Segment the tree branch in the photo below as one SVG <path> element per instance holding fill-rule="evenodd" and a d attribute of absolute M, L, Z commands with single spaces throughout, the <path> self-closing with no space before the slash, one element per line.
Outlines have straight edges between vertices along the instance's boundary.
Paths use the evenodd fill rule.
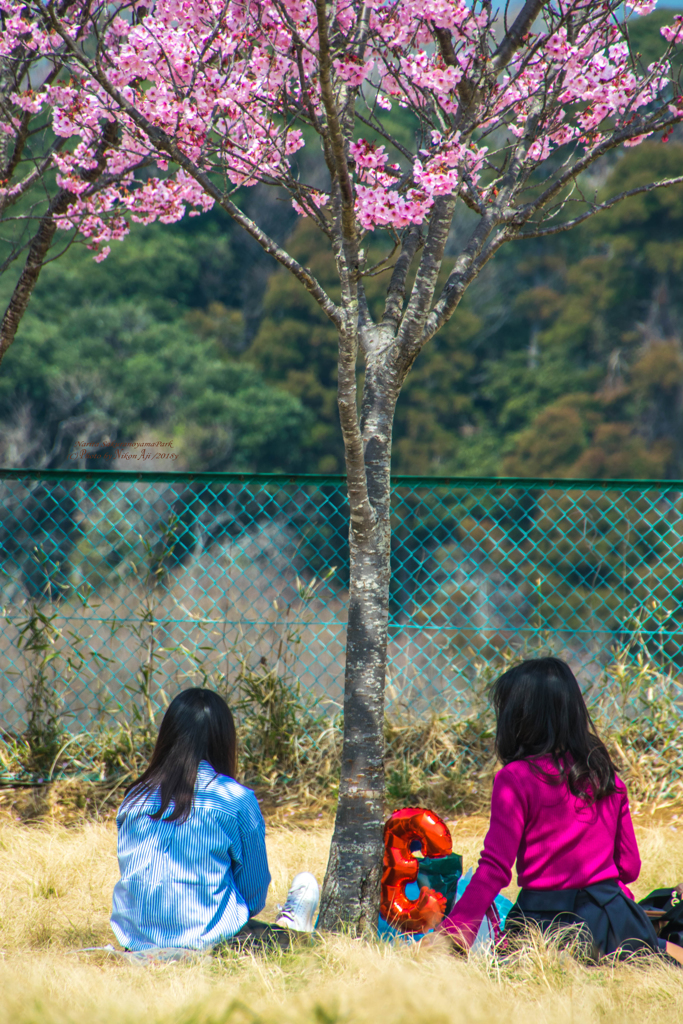
<path fill-rule="evenodd" d="M 331 147 L 342 200 L 342 221 L 345 239 L 353 241 L 356 234 L 353 187 L 349 173 L 345 150 L 345 146 L 332 89 L 331 76 L 331 61 L 326 12 L 326 0 L 315 0 L 317 18 L 319 45 L 319 62 L 321 93 L 329 128 Z"/>
<path fill-rule="evenodd" d="M 422 333 L 425 319 L 432 301 L 436 284 L 441 268 L 446 243 L 456 203 L 456 196 L 446 195 L 437 197 L 432 208 L 427 236 L 408 306 L 397 338 L 403 377 L 407 373 L 419 349 L 418 340 Z"/>
<path fill-rule="evenodd" d="M 165 131 L 154 125 L 115 88 L 97 66 L 93 65 L 79 49 L 56 17 L 51 3 L 48 8 L 52 26 L 64 41 L 76 60 L 131 120 L 147 137 L 155 148 L 169 155 L 171 159 L 190 174 L 215 201 L 267 252 L 294 275 L 306 288 L 332 322 L 340 329 L 342 322 L 342 313 L 313 275 L 302 266 L 261 229 L 258 225 L 225 196 L 204 171 L 183 153 Z"/>
<path fill-rule="evenodd" d="M 526 2 L 509 30 L 493 55 L 493 63 L 495 71 L 498 72 L 504 68 L 522 44 L 524 38 L 532 27 L 533 23 L 549 0 L 526 0 Z"/>
<path fill-rule="evenodd" d="M 492 70 L 494 78 L 509 62 L 515 53 L 521 46 L 534 21 L 549 0 L 526 0 L 525 4 L 493 55 L 490 65 L 487 64 L 487 57 L 484 52 L 474 63 L 475 76 L 483 75 L 490 82 Z M 458 67 L 458 62 L 453 43 L 450 29 L 435 27 L 434 31 L 442 58 L 447 66 Z M 478 88 L 473 82 L 471 76 L 464 76 L 457 86 L 464 113 L 470 112 L 478 100 Z"/>
<path fill-rule="evenodd" d="M 372 130 L 375 131 L 385 139 L 412 164 L 414 159 L 414 155 L 379 125 L 374 123 L 371 119 L 366 118 L 360 114 L 355 109 L 354 116 Z"/>
<path fill-rule="evenodd" d="M 2 170 L 2 176 L 3 180 L 9 181 L 19 163 L 29 132 L 29 126 L 32 115 L 29 111 L 24 111 L 21 119 L 21 123 L 15 139 L 15 145 L 11 156 L 6 167 Z"/>
<path fill-rule="evenodd" d="M 455 266 L 462 266 L 462 270 L 457 275 L 454 267 L 440 298 L 426 319 L 422 335 L 416 345 L 416 353 L 420 351 L 430 339 L 452 315 L 469 284 L 503 244 L 513 237 L 505 228 L 486 246 L 480 246 L 478 255 L 473 256 L 468 265 L 462 255 Z"/>
<path fill-rule="evenodd" d="M 349 171 L 344 138 L 332 89 L 330 49 L 325 0 L 315 0 L 319 49 L 320 90 L 327 123 L 331 161 L 341 206 L 340 227 L 341 238 L 336 254 L 343 299 L 346 310 L 345 322 L 339 333 L 338 386 L 338 406 L 344 444 L 350 512 L 350 529 L 359 543 L 367 537 L 375 524 L 375 513 L 370 503 L 364 445 L 358 416 L 356 368 L 360 320 L 365 323 L 370 313 L 359 305 L 360 267 L 358 239 L 353 188 Z M 337 191 L 332 180 L 333 191 Z"/>
<path fill-rule="evenodd" d="M 11 157 L 7 165 L 2 172 L 2 178 L 7 181 L 11 178 L 21 159 L 26 141 L 33 132 L 29 130 L 31 119 L 35 116 L 31 112 L 25 111 L 22 116 L 19 130 L 16 137 L 15 146 Z M 42 88 L 51 84 L 62 70 L 64 64 L 58 61 L 42 81 Z M 21 81 L 29 72 L 30 66 L 34 61 L 35 57 L 29 57 L 25 63 L 25 67 L 21 69 L 16 80 L 17 91 L 19 90 Z M 53 146 L 50 152 L 56 152 L 63 146 L 65 139 L 61 138 Z M 46 158 L 49 164 L 50 157 Z"/>
<path fill-rule="evenodd" d="M 6 195 L 0 201 L 0 214 L 16 203 L 32 186 L 36 181 L 43 177 L 43 176 L 50 166 L 52 162 L 53 155 L 58 152 L 63 146 L 66 140 L 63 138 L 59 138 L 52 147 L 48 155 L 44 157 L 42 161 L 19 182 L 15 186 L 8 190 Z"/>
<path fill-rule="evenodd" d="M 496 214 L 492 209 L 480 222 L 472 234 L 468 243 L 457 259 L 438 300 L 426 319 L 420 339 L 415 342 L 417 352 L 426 342 L 452 315 L 469 282 L 474 276 L 471 272 L 496 222 Z M 502 232 L 503 237 L 496 250 L 508 236 Z"/>
<path fill-rule="evenodd" d="M 517 209 L 510 208 L 506 213 L 505 220 L 520 227 L 532 217 L 534 213 L 546 206 L 548 202 L 561 192 L 564 187 L 601 157 L 633 137 L 661 130 L 675 123 L 679 123 L 677 115 L 672 115 L 656 124 L 656 119 L 658 115 L 654 115 L 646 124 L 641 123 L 635 129 L 632 125 L 627 129 L 623 129 L 605 140 L 598 146 L 588 152 L 573 164 L 535 200 Z"/>
<path fill-rule="evenodd" d="M 383 315 L 381 321 L 382 325 L 388 325 L 393 331 L 397 329 L 402 317 L 406 286 L 406 280 L 415 255 L 423 241 L 421 228 L 413 224 L 404 240 L 400 254 L 396 262 L 388 288 Z"/>
<path fill-rule="evenodd" d="M 599 204 L 592 204 L 590 210 L 570 220 L 549 228 L 545 228 L 534 231 L 520 231 L 511 236 L 514 240 L 526 238 L 537 238 L 560 233 L 574 227 L 602 211 L 610 208 L 618 203 L 635 195 L 650 192 L 657 189 L 679 184 L 683 184 L 683 175 L 677 177 L 658 181 L 623 192 Z"/>
<path fill-rule="evenodd" d="M 30 238 L 19 246 L 18 243 L 10 252 L 10 253 L 0 265 L 0 276 L 2 276 L 13 262 L 18 259 L 21 254 L 28 248 L 29 248 L 32 242 L 32 238 Z"/>
<path fill-rule="evenodd" d="M 299 86 L 302 98 L 307 108 L 311 122 L 314 128 L 319 135 L 324 136 L 324 132 L 317 116 L 308 90 L 306 86 L 306 75 L 304 69 L 302 55 L 302 43 L 296 35 L 295 50 L 299 75 Z"/>
<path fill-rule="evenodd" d="M 51 201 L 48 209 L 41 219 L 36 233 L 31 241 L 25 265 L 15 287 L 0 325 L 0 363 L 14 340 L 18 327 L 25 312 L 40 274 L 57 229 L 56 218 L 66 212 L 77 196 L 62 187 Z M 82 178 L 86 181 L 94 183 L 103 173 L 106 166 L 106 151 L 115 143 L 116 124 L 108 121 L 95 154 L 96 166 L 82 172 Z"/>
<path fill-rule="evenodd" d="M 458 67 L 457 57 L 454 49 L 450 30 L 446 28 L 435 28 L 434 33 L 438 43 L 442 59 L 447 66 Z M 477 90 L 468 76 L 463 76 L 458 83 L 457 90 L 460 98 L 462 114 L 470 111 L 475 105 L 477 98 Z"/>

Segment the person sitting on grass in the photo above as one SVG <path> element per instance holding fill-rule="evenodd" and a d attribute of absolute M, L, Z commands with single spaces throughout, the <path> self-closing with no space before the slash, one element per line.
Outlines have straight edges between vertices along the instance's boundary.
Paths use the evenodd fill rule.
<path fill-rule="evenodd" d="M 506 920 L 505 933 L 520 936 L 531 922 L 548 934 L 573 924 L 592 958 L 612 953 L 665 952 L 683 964 L 683 948 L 658 938 L 652 924 L 627 887 L 639 876 L 641 863 L 629 809 L 627 789 L 618 776 L 605 744 L 597 736 L 576 678 L 567 664 L 553 657 L 528 660 L 504 673 L 491 688 L 497 718 L 496 751 L 503 766 L 494 779 L 490 824 L 477 869 L 467 889 L 440 926 L 460 948 L 471 946 L 483 917 L 501 889 L 509 885 L 515 860 L 521 891 Z"/>
<path fill-rule="evenodd" d="M 117 816 L 118 856 L 121 877 L 114 888 L 111 927 L 122 946 L 131 951 L 149 951 L 157 948 L 206 949 L 222 942 L 288 946 L 293 932 L 313 932 L 313 917 L 318 900 L 318 885 L 313 875 L 305 871 L 296 876 L 275 926 L 253 920 L 264 907 L 270 881 L 265 842 L 265 825 L 255 794 L 236 780 L 236 732 L 233 717 L 225 701 L 214 691 L 193 687 L 180 693 L 170 704 L 164 716 L 148 768 L 128 789 Z"/>

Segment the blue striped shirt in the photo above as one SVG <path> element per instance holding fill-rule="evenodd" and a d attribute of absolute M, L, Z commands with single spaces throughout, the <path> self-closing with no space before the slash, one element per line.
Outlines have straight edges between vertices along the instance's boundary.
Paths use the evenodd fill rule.
<path fill-rule="evenodd" d="M 185 823 L 151 820 L 149 816 L 161 807 L 158 792 L 142 802 L 125 804 L 117 815 L 119 869 L 122 877 L 114 889 L 111 925 L 121 945 L 136 952 L 158 946 L 202 949 L 239 931 L 249 918 L 263 909 L 270 880 L 265 845 L 265 824 L 254 793 L 227 776 L 218 775 L 207 762 L 199 763 L 193 810 Z"/>

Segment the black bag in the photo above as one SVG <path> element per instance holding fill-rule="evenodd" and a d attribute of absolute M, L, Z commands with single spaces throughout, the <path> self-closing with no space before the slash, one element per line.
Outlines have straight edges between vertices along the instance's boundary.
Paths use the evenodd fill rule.
<path fill-rule="evenodd" d="M 652 921 L 659 938 L 683 946 L 683 895 L 676 889 L 656 889 L 638 903 Z"/>
<path fill-rule="evenodd" d="M 446 899 L 446 915 L 452 910 L 455 901 L 458 882 L 462 875 L 462 857 L 458 854 L 452 853 L 444 856 L 429 858 L 423 858 L 418 860 L 419 867 L 416 881 L 419 886 L 430 888 L 442 894 Z"/>

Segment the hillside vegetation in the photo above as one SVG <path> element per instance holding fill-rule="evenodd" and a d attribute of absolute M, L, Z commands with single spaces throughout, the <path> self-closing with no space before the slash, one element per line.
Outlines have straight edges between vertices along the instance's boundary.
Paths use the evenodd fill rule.
<path fill-rule="evenodd" d="M 154 438 L 173 441 L 177 469 L 341 472 L 343 457 L 336 405 L 336 343 L 335 330 L 300 284 L 271 260 L 218 209 L 209 214 L 170 225 L 132 225 L 131 233 L 101 265 L 77 242 L 44 268 L 27 314 L 0 372 L 0 465 L 56 467 L 77 464 L 69 458 L 76 441 L 104 442 Z M 634 197 L 570 233 L 504 247 L 466 294 L 455 315 L 420 356 L 407 381 L 397 410 L 393 462 L 395 473 L 485 475 L 677 478 L 683 476 L 683 351 L 680 344 L 683 303 L 683 186 Z M 260 186 L 244 190 L 241 203 L 334 293 L 333 257 L 309 220 L 299 220 L 275 190 Z M 683 137 L 678 130 L 667 144 L 657 139 L 608 158 L 580 185 L 585 193 L 603 197 L 681 172 Z M 633 26 L 634 43 L 648 63 L 660 48 L 659 26 L 676 12 L 658 11 Z M 448 245 L 454 253 L 473 215 L 462 205 Z M 414 128 L 406 111 L 392 113 L 392 130 L 407 140 Z M 368 298 L 375 314 L 386 277 L 368 278 Z M 0 279 L 0 303 L 5 304 L 19 267 Z M 321 162 L 312 139 L 300 159 Z M 58 232 L 58 248 L 69 243 L 69 235 Z"/>

